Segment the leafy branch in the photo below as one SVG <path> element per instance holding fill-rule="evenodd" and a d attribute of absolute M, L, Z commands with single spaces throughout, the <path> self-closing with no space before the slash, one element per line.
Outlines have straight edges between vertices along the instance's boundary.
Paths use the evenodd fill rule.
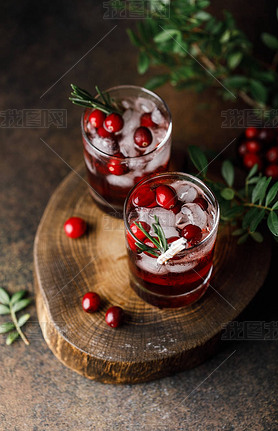
<path fill-rule="evenodd" d="M 258 167 L 256 164 L 249 172 L 245 179 L 243 188 L 238 188 L 234 187 L 235 171 L 232 161 L 224 160 L 221 167 L 221 173 L 224 181 L 215 181 L 207 176 L 209 162 L 204 152 L 199 147 L 189 146 L 189 156 L 193 164 L 198 171 L 198 175 L 203 181 L 207 183 L 214 192 L 220 204 L 220 211 L 221 221 L 225 223 L 229 223 L 236 228 L 240 223 L 240 228 L 234 229 L 232 235 L 239 236 L 238 243 L 244 243 L 250 235 L 256 242 L 263 242 L 263 235 L 257 230 L 263 221 L 266 221 L 268 228 L 276 240 L 278 240 L 278 182 L 273 183 L 270 178 L 258 174 Z"/>
<path fill-rule="evenodd" d="M 100 90 L 98 86 L 95 87 L 99 97 L 98 99 L 94 98 L 90 93 L 83 89 L 73 84 L 71 84 L 72 91 L 69 100 L 74 104 L 84 107 L 98 109 L 102 111 L 107 114 L 115 112 L 117 113 L 121 113 L 121 109 L 115 102 L 111 100 L 109 93 L 104 93 Z"/>
<path fill-rule="evenodd" d="M 22 310 L 27 307 L 32 300 L 28 298 L 24 298 L 26 291 L 24 290 L 14 293 L 11 298 L 6 290 L 0 287 L 0 315 L 6 315 L 10 314 L 11 317 L 11 321 L 0 324 L 0 334 L 8 333 L 6 344 L 10 345 L 20 336 L 26 345 L 30 344 L 26 337 L 22 332 L 21 327 L 30 319 L 30 314 L 25 314 L 21 316 L 17 320 L 16 313 Z"/>
<path fill-rule="evenodd" d="M 133 45 L 139 49 L 138 64 L 138 72 L 143 75 L 149 68 L 155 67 L 158 73 L 145 84 L 150 89 L 154 89 L 168 82 L 177 89 L 191 88 L 198 92 L 210 87 L 215 87 L 225 100 L 235 100 L 239 97 L 252 107 L 264 110 L 271 108 L 278 108 L 278 76 L 277 72 L 278 56 L 278 39 L 271 34 L 263 33 L 261 37 L 264 44 L 274 52 L 272 64 L 265 64 L 256 59 L 253 54 L 253 46 L 246 36 L 237 26 L 233 17 L 229 12 L 225 11 L 222 21 L 217 19 L 205 10 L 210 4 L 210 0 L 178 0 L 164 1 L 150 0 L 150 9 L 148 13 L 148 19 L 138 21 L 136 31 L 128 30 L 129 37 Z M 119 2 L 134 9 L 136 2 Z M 163 68 L 163 73 L 159 72 Z"/>
<path fill-rule="evenodd" d="M 168 250 L 169 247 L 167 241 L 164 231 L 160 224 L 158 216 L 154 216 L 155 221 L 156 222 L 152 224 L 152 227 L 154 232 L 157 236 L 158 240 L 154 237 L 151 236 L 144 228 L 140 222 L 139 223 L 135 222 L 135 224 L 154 245 L 157 250 L 157 251 L 150 247 L 145 244 L 142 244 L 138 242 L 135 243 L 138 248 L 142 251 L 148 252 L 150 254 L 156 257 Z"/>

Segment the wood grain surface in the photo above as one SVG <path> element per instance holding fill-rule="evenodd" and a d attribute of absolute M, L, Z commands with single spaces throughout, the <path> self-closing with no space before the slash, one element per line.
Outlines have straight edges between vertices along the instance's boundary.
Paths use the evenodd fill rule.
<path fill-rule="evenodd" d="M 251 300 L 262 285 L 268 271 L 271 255 L 270 243 L 263 246 L 250 241 L 241 246 L 236 246 L 236 241 L 227 228 L 220 230 L 216 246 L 214 274 L 208 291 L 200 301 L 187 308 L 161 310 L 146 303 L 137 296 L 129 286 L 127 259 L 125 248 L 123 222 L 105 214 L 96 207 L 88 193 L 87 186 L 73 171 L 61 184 L 51 198 L 38 228 L 34 246 L 35 280 L 37 299 L 37 311 L 42 331 L 47 344 L 59 360 L 69 367 L 88 378 L 108 383 L 136 383 L 154 379 L 198 365 L 215 352 L 224 326 L 239 315 Z M 64 235 L 63 226 L 65 220 L 72 216 L 79 216 L 85 219 L 90 227 L 84 237 L 74 240 Z M 125 311 L 125 322 L 119 329 L 111 329 L 104 321 L 106 309 L 112 305 L 121 306 Z M 88 290 L 98 292 L 102 299 L 102 305 L 99 312 L 88 314 L 82 310 L 81 299 Z M 85 178 L 83 165 L 76 171 Z"/>

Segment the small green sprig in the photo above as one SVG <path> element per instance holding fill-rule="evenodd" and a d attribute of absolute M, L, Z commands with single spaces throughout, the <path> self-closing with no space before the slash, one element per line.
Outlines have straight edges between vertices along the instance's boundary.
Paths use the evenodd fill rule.
<path fill-rule="evenodd" d="M 236 228 L 231 235 L 239 236 L 238 244 L 244 243 L 250 235 L 256 242 L 263 242 L 263 235 L 257 230 L 263 221 L 266 221 L 267 227 L 277 241 L 278 239 L 278 182 L 271 182 L 272 179 L 264 176 L 258 172 L 258 166 L 256 165 L 251 169 L 245 179 L 243 188 L 237 188 L 234 186 L 235 172 L 234 166 L 230 160 L 224 160 L 221 167 L 221 173 L 224 181 L 215 181 L 208 177 L 207 173 L 209 162 L 204 152 L 199 147 L 193 146 L 189 146 L 189 156 L 192 162 L 198 171 L 198 175 L 203 181 L 207 183 L 214 192 L 219 202 L 220 206 L 221 221 L 224 223 L 229 223 Z"/>
<path fill-rule="evenodd" d="M 143 227 L 141 223 L 139 222 L 140 223 L 135 222 L 135 224 L 144 234 L 150 241 L 154 244 L 157 251 L 150 247 L 145 244 L 142 244 L 138 242 L 135 243 L 138 248 L 142 251 L 148 252 L 150 254 L 156 257 L 168 250 L 169 247 L 167 241 L 164 231 L 160 224 L 158 216 L 154 216 L 155 221 L 152 225 L 154 233 L 158 236 L 158 240 L 150 235 Z"/>
<path fill-rule="evenodd" d="M 0 315 L 6 315 L 10 314 L 12 321 L 6 322 L 0 325 L 0 334 L 8 333 L 6 340 L 6 344 L 10 345 L 20 336 L 26 345 L 30 344 L 26 337 L 22 332 L 21 327 L 30 319 L 30 314 L 25 314 L 21 316 L 17 320 L 16 313 L 22 310 L 27 307 L 30 303 L 32 299 L 24 298 L 26 291 L 22 290 L 15 293 L 10 297 L 6 290 L 0 287 Z"/>
<path fill-rule="evenodd" d="M 83 89 L 73 84 L 71 84 L 72 91 L 69 100 L 74 104 L 81 106 L 100 110 L 107 114 L 113 113 L 117 113 L 121 114 L 122 112 L 121 108 L 117 105 L 115 101 L 112 100 L 109 94 L 101 91 L 98 86 L 95 87 L 97 94 L 98 92 L 99 97 L 98 99 L 94 98 L 90 93 Z"/>

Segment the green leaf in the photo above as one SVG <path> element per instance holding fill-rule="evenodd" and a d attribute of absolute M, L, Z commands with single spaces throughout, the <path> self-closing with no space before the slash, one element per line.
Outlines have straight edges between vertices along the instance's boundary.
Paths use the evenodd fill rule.
<path fill-rule="evenodd" d="M 168 250 L 169 247 L 168 246 L 167 240 L 164 232 L 160 224 L 159 219 L 157 216 L 154 216 L 155 222 L 157 222 L 152 225 L 155 232 L 158 237 L 161 244 L 162 248 L 164 252 Z"/>
<path fill-rule="evenodd" d="M 270 189 L 268 192 L 266 199 L 266 201 L 265 205 L 268 206 L 269 206 L 269 204 L 273 201 L 277 194 L 278 190 L 278 182 L 276 182 Z"/>
<path fill-rule="evenodd" d="M 23 309 L 28 306 L 31 302 L 32 300 L 28 298 L 27 299 L 23 299 L 13 305 L 13 311 L 16 312 L 17 312 Z"/>
<path fill-rule="evenodd" d="M 145 251 L 152 255 L 152 256 L 157 257 L 159 256 L 159 253 L 157 252 L 152 248 L 144 244 L 138 243 L 140 242 L 135 242 L 135 244 L 141 251 Z"/>
<path fill-rule="evenodd" d="M 20 290 L 22 291 L 19 291 L 13 294 L 11 299 L 11 303 L 12 305 L 19 301 L 26 293 L 28 291 L 24 290 Z"/>
<path fill-rule="evenodd" d="M 255 164 L 251 169 L 248 174 L 247 177 L 247 179 L 250 179 L 251 177 L 255 175 L 255 174 L 258 170 L 258 164 Z"/>
<path fill-rule="evenodd" d="M 225 44 L 230 38 L 231 34 L 230 30 L 226 30 L 223 34 L 220 39 L 220 43 L 223 44 Z"/>
<path fill-rule="evenodd" d="M 158 43 L 162 43 L 170 40 L 174 38 L 176 40 L 180 41 L 182 40 L 182 36 L 180 30 L 174 29 L 166 29 L 161 32 L 157 34 L 154 38 L 154 42 Z"/>
<path fill-rule="evenodd" d="M 234 69 L 239 65 L 243 57 L 243 56 L 242 52 L 234 52 L 228 56 L 227 61 L 229 68 L 233 70 Z"/>
<path fill-rule="evenodd" d="M 278 50 L 278 39 L 274 36 L 268 33 L 262 33 L 261 37 L 262 39 L 262 40 L 267 47 L 273 50 Z"/>
<path fill-rule="evenodd" d="M 249 210 L 245 215 L 242 222 L 242 228 L 245 229 L 249 228 L 250 224 L 251 223 L 253 218 L 257 216 L 257 214 L 260 210 L 257 208 L 253 208 Z"/>
<path fill-rule="evenodd" d="M 278 201 L 277 202 L 276 201 L 272 207 L 272 210 L 278 210 Z"/>
<path fill-rule="evenodd" d="M 208 165 L 208 161 L 203 151 L 198 147 L 192 145 L 188 146 L 189 156 L 192 162 L 198 171 L 199 175 L 201 173 L 205 176 L 207 172 Z"/>
<path fill-rule="evenodd" d="M 221 191 L 221 196 L 226 200 L 232 200 L 234 197 L 234 192 L 233 190 L 229 188 L 226 188 Z"/>
<path fill-rule="evenodd" d="M 1 288 L 0 289 L 0 303 L 8 305 L 10 300 L 10 298 L 8 294 L 5 289 Z"/>
<path fill-rule="evenodd" d="M 10 314 L 10 310 L 8 306 L 1 304 L 0 305 L 0 315 L 5 315 Z"/>
<path fill-rule="evenodd" d="M 252 219 L 250 225 L 250 232 L 255 232 L 259 224 L 263 219 L 265 214 L 265 210 L 264 209 L 262 210 L 258 210 L 258 211 L 254 217 Z"/>
<path fill-rule="evenodd" d="M 261 201 L 264 199 L 266 190 L 271 179 L 272 178 L 267 179 L 266 177 L 262 177 L 258 182 L 254 188 L 252 194 L 252 203 L 254 204 L 259 201 Z"/>
<path fill-rule="evenodd" d="M 269 229 L 272 233 L 274 236 L 278 236 L 278 215 L 273 211 L 272 210 L 269 214 L 267 221 L 267 226 L 268 224 Z"/>
<path fill-rule="evenodd" d="M 255 100 L 264 103 L 266 102 L 268 96 L 268 92 L 266 87 L 259 81 L 255 80 L 251 79 L 253 80 L 250 80 L 250 91 Z"/>
<path fill-rule="evenodd" d="M 150 62 L 149 58 L 145 52 L 140 52 L 138 62 L 137 69 L 139 74 L 144 74 L 147 70 L 149 66 Z"/>
<path fill-rule="evenodd" d="M 15 328 L 15 325 L 11 322 L 7 322 L 0 325 L 0 334 L 3 334 L 9 332 Z"/>
<path fill-rule="evenodd" d="M 25 314 L 19 317 L 21 318 L 18 319 L 18 323 L 19 327 L 21 327 L 29 320 L 30 316 L 30 314 Z"/>
<path fill-rule="evenodd" d="M 241 89 L 249 83 L 249 79 L 244 76 L 236 75 L 231 77 L 230 77 L 223 80 L 223 83 L 225 86 L 234 88 Z"/>
<path fill-rule="evenodd" d="M 18 332 L 14 331 L 14 332 L 9 333 L 8 338 L 7 336 L 6 343 L 7 345 L 11 345 L 18 337 L 19 336 Z"/>
<path fill-rule="evenodd" d="M 250 179 L 246 181 L 248 181 L 248 185 L 257 184 L 257 183 L 261 177 L 257 176 L 258 177 L 253 177 Z"/>
<path fill-rule="evenodd" d="M 232 236 L 237 236 L 242 235 L 245 231 L 245 229 L 238 229 L 232 232 Z"/>
<path fill-rule="evenodd" d="M 145 83 L 145 87 L 150 90 L 156 89 L 156 88 L 161 86 L 166 83 L 169 79 L 169 75 L 163 74 L 165 75 L 159 75 L 155 76 Z"/>
<path fill-rule="evenodd" d="M 232 187 L 234 180 L 234 168 L 232 164 L 229 160 L 225 160 L 222 164 L 221 171 L 223 177 L 229 186 Z"/>
<path fill-rule="evenodd" d="M 140 47 L 141 43 L 137 36 L 131 29 L 127 29 L 127 33 L 131 42 L 134 46 Z"/>
<path fill-rule="evenodd" d="M 263 242 L 263 237 L 261 233 L 257 232 L 253 232 L 251 233 L 250 234 L 250 235 L 256 242 L 261 243 Z"/>
<path fill-rule="evenodd" d="M 249 234 L 248 236 L 248 233 L 247 233 L 243 235 L 238 239 L 237 244 L 239 245 L 245 243 L 248 238 Z"/>
<path fill-rule="evenodd" d="M 195 14 L 194 17 L 196 19 L 198 19 L 202 21 L 206 21 L 212 18 L 211 14 L 208 13 L 204 11 L 201 10 Z"/>

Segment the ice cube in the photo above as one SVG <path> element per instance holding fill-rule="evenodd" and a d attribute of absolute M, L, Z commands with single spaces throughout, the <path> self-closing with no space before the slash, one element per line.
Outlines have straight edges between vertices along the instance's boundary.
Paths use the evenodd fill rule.
<path fill-rule="evenodd" d="M 159 219 L 160 225 L 163 227 L 175 227 L 176 219 L 176 218 L 175 214 L 171 211 L 163 208 L 155 207 L 156 208 L 151 208 L 149 211 L 149 216 L 152 221 L 153 224 L 155 221 L 154 217 L 157 216 Z"/>
<path fill-rule="evenodd" d="M 192 224 L 198 226 L 202 229 L 206 228 L 207 224 L 207 213 L 201 209 L 201 207 L 197 204 L 191 203 L 187 203 L 182 206 L 181 211 L 176 216 L 176 225 L 180 230 L 188 224 Z"/>
<path fill-rule="evenodd" d="M 135 109 L 139 111 L 140 113 L 140 115 L 145 112 L 146 113 L 152 112 L 155 108 L 155 103 L 151 100 L 142 97 L 138 97 L 136 100 L 135 105 Z"/>
<path fill-rule="evenodd" d="M 197 189 L 190 184 L 184 181 L 177 181 L 171 184 L 171 185 L 176 191 L 178 197 L 181 201 L 186 203 L 193 202 L 196 197 L 197 197 L 198 193 Z"/>
<path fill-rule="evenodd" d="M 149 272 L 153 274 L 161 275 L 167 273 L 168 271 L 165 265 L 161 265 L 157 263 L 157 258 L 148 256 L 144 253 L 142 253 L 139 257 L 137 263 L 138 266 L 143 270 Z"/>
<path fill-rule="evenodd" d="M 123 107 L 127 110 L 127 109 L 131 108 L 132 104 L 133 104 L 132 101 L 127 99 L 128 100 L 122 100 L 121 103 Z"/>
<path fill-rule="evenodd" d="M 164 118 L 160 110 L 156 107 L 153 111 L 151 115 L 152 121 L 158 125 L 162 124 L 164 122 Z"/>
<path fill-rule="evenodd" d="M 125 175 L 108 175 L 106 178 L 107 182 L 111 185 L 119 187 L 123 187 L 130 188 L 133 186 L 134 182 L 134 175 L 131 173 L 129 173 Z"/>

